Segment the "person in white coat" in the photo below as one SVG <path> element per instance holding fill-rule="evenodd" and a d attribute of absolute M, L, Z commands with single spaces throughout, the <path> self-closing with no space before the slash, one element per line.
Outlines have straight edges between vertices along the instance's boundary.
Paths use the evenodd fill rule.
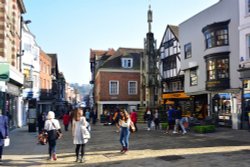
<path fill-rule="evenodd" d="M 86 161 L 84 159 L 85 149 L 85 145 L 88 141 L 88 139 L 84 139 L 82 134 L 81 127 L 82 126 L 88 126 L 88 122 L 87 122 L 85 117 L 83 115 L 83 111 L 81 109 L 77 109 L 74 111 L 74 115 L 72 124 L 72 128 L 73 144 L 75 144 L 76 145 L 75 150 L 76 158 L 76 162 L 84 163 L 82 162 Z M 79 154 L 79 153 L 81 153 L 80 157 Z"/>

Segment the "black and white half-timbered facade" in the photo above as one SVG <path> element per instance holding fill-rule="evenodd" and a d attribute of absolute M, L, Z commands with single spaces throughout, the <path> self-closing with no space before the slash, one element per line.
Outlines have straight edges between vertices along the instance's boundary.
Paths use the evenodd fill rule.
<path fill-rule="evenodd" d="M 185 94 L 184 91 L 184 74 L 181 70 L 181 60 L 180 51 L 179 34 L 179 30 L 178 26 L 171 25 L 167 25 L 166 29 L 159 48 L 161 62 L 160 60 L 160 70 L 162 89 L 162 103 L 165 105 L 171 105 L 180 106 L 182 109 L 186 114 L 190 114 L 192 110 L 189 108 L 191 103 L 190 97 Z"/>

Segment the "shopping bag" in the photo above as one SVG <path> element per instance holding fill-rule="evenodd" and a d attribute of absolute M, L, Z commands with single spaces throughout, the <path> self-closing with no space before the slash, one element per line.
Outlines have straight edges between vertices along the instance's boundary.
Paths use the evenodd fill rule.
<path fill-rule="evenodd" d="M 10 138 L 5 138 L 4 141 L 4 147 L 6 147 L 10 145 Z"/>

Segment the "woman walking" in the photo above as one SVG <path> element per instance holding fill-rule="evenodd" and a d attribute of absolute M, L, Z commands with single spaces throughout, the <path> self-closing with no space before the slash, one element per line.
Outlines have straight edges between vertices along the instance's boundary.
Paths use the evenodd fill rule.
<path fill-rule="evenodd" d="M 2 165 L 2 156 L 4 144 L 4 139 L 8 138 L 9 129 L 8 126 L 8 117 L 4 115 L 2 115 L 2 111 L 0 108 L 0 165 Z"/>
<path fill-rule="evenodd" d="M 84 139 L 82 134 L 81 127 L 82 126 L 88 126 L 88 122 L 87 122 L 85 117 L 83 115 L 83 111 L 80 109 L 76 109 L 72 124 L 72 128 L 73 144 L 77 145 L 76 146 L 75 150 L 76 156 L 76 162 L 84 163 L 82 162 L 84 162 L 85 146 L 85 145 L 88 141 L 88 139 Z M 81 152 L 80 158 L 79 156 L 79 152 Z"/>
<path fill-rule="evenodd" d="M 48 137 L 49 149 L 48 148 L 49 154 L 49 160 L 57 160 L 56 151 L 56 140 L 58 139 L 57 134 L 57 130 L 59 133 L 63 133 L 61 132 L 61 128 L 58 120 L 56 119 L 55 118 L 55 113 L 53 111 L 49 111 L 47 117 L 47 121 L 46 119 L 44 128 L 47 132 L 48 133 Z"/>
<path fill-rule="evenodd" d="M 119 124 L 121 129 L 120 134 L 120 142 L 122 146 L 121 154 L 122 153 L 124 153 L 128 151 L 129 146 L 129 142 L 130 130 L 129 132 L 130 124 L 131 122 L 130 117 L 128 113 L 125 109 L 122 109 L 120 113 L 120 117 Z"/>

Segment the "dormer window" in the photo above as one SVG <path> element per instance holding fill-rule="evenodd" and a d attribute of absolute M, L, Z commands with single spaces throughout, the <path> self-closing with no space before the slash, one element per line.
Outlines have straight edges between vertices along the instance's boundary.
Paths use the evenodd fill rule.
<path fill-rule="evenodd" d="M 133 66 L 133 59 L 131 58 L 122 58 L 122 67 L 125 68 L 132 68 Z"/>

